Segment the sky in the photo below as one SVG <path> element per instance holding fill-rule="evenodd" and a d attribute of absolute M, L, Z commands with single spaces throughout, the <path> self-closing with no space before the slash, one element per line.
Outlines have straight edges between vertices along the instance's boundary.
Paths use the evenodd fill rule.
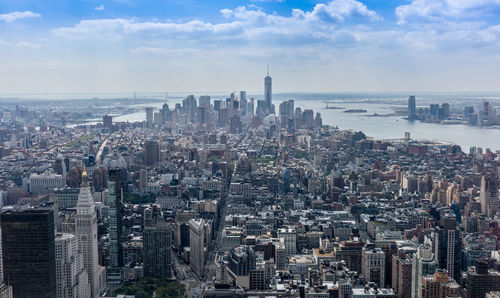
<path fill-rule="evenodd" d="M 0 94 L 21 93 L 190 92 L 229 92 L 235 90 L 263 93 L 267 63 L 273 80 L 273 92 L 500 92 L 500 0 L 327 0 L 323 1 L 301 0 L 141 0 L 43 0 L 0 0 Z"/>

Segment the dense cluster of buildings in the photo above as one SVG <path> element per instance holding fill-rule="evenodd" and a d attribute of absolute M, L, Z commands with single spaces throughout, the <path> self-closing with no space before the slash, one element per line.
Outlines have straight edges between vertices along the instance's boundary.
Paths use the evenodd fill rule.
<path fill-rule="evenodd" d="M 449 103 L 441 103 L 443 104 L 432 103 L 427 107 L 419 107 L 417 108 L 415 96 L 410 96 L 408 102 L 407 119 L 411 121 L 416 120 L 433 123 L 454 124 L 465 124 L 483 126 L 491 126 L 500 124 L 500 114 L 497 115 L 496 108 L 487 101 L 483 100 L 481 107 L 467 106 L 463 107 L 463 110 L 458 109 L 451 111 Z"/>
<path fill-rule="evenodd" d="M 0 297 L 92 297 L 109 296 L 125 282 L 131 283 L 149 277 L 176 280 L 184 285 L 188 296 L 219 297 L 500 297 L 499 161 L 498 154 L 492 151 L 465 153 L 456 145 L 414 142 L 409 138 L 390 141 L 371 139 L 361 132 L 345 131 L 323 125 L 321 114 L 295 106 L 294 100 L 282 101 L 276 109 L 272 102 L 272 80 L 268 73 L 265 79 L 264 100 L 248 99 L 245 90 L 224 99 L 189 96 L 172 107 L 165 103 L 161 109 L 146 108 L 146 122 L 114 123 L 112 116 L 104 115 L 102 123 L 71 128 L 54 125 L 31 130 L 22 123 L 28 113 L 9 110 L 9 120 L 0 122 L 0 137 L 9 152 L 0 158 L 1 246 Z M 423 113 L 416 109 L 415 97 L 409 97 L 408 119 L 421 119 Z M 442 105 L 436 115 L 446 115 L 449 107 Z"/>

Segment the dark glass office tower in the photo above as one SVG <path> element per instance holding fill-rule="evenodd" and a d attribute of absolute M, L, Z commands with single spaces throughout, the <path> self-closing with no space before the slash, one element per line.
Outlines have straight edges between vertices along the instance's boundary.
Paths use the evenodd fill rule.
<path fill-rule="evenodd" d="M 35 210 L 7 211 L 1 215 L 2 240 L 4 275 L 6 283 L 12 286 L 14 297 L 56 297 L 56 273 L 55 250 L 54 217 L 52 210 L 40 209 Z"/>
<path fill-rule="evenodd" d="M 416 101 L 415 96 L 410 96 L 408 100 L 408 120 L 414 120 L 417 118 L 416 111 Z"/>
<path fill-rule="evenodd" d="M 110 236 L 109 247 L 109 260 L 107 276 L 109 282 L 120 282 L 121 278 L 120 269 L 123 265 L 123 254 L 121 241 L 122 231 L 122 218 L 123 214 L 122 209 L 122 195 L 123 190 L 121 186 L 122 169 L 112 169 L 109 171 L 108 192 L 108 204 L 109 208 L 108 212 L 109 238 Z"/>
<path fill-rule="evenodd" d="M 439 268 L 447 270 L 449 277 L 454 278 L 457 283 L 460 283 L 462 272 L 461 273 L 462 260 L 462 243 L 460 235 L 460 231 L 458 227 L 455 215 L 450 213 L 441 216 L 439 227 L 436 227 L 435 254 L 437 258 Z"/>
<path fill-rule="evenodd" d="M 171 244 L 171 234 L 173 228 L 162 222 L 154 227 L 146 227 L 144 230 L 143 240 L 144 258 L 144 276 L 149 277 L 159 277 L 172 278 L 172 267 Z"/>

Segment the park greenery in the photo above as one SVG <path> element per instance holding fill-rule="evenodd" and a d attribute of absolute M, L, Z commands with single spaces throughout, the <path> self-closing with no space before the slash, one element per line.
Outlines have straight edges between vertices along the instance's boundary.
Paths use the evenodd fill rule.
<path fill-rule="evenodd" d="M 162 278 L 157 278 L 145 277 L 136 282 L 131 283 L 127 283 L 119 289 L 114 293 L 115 296 L 119 294 L 126 295 L 133 295 L 137 298 L 147 298 L 151 297 L 158 298 L 179 298 L 184 297 L 185 287 L 181 283 L 174 281 L 169 280 Z"/>

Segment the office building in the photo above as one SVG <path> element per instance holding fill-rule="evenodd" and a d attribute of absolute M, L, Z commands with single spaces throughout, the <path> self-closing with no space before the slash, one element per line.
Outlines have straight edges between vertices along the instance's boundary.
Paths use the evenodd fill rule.
<path fill-rule="evenodd" d="M 230 250 L 228 260 L 228 266 L 234 275 L 241 276 L 248 276 L 251 270 L 255 270 L 256 263 L 255 254 L 252 248 L 248 246 L 238 246 Z"/>
<path fill-rule="evenodd" d="M 385 267 L 384 274 L 385 278 L 383 282 L 380 286 L 383 287 L 390 287 L 392 282 L 392 261 L 393 255 L 397 254 L 396 253 L 396 248 L 397 246 L 395 241 L 393 240 L 376 240 L 375 243 L 375 247 L 379 248 L 384 252 L 385 262 Z"/>
<path fill-rule="evenodd" d="M 362 260 L 362 273 L 368 282 L 373 282 L 380 286 L 384 285 L 385 277 L 385 255 L 381 248 L 370 248 L 366 247 L 363 249 Z"/>
<path fill-rule="evenodd" d="M 230 118 L 230 123 L 229 132 L 232 134 L 240 133 L 242 130 L 242 123 L 239 115 L 235 115 Z"/>
<path fill-rule="evenodd" d="M 78 249 L 78 240 L 75 235 L 68 233 L 58 233 L 55 239 L 56 267 L 57 287 L 57 298 L 68 298 L 72 297 L 77 298 L 86 298 L 90 297 L 90 285 L 88 279 L 88 275 L 83 264 L 83 258 Z"/>
<path fill-rule="evenodd" d="M 230 119 L 230 109 L 225 107 L 219 109 L 219 126 L 223 127 L 227 125 L 229 123 Z"/>
<path fill-rule="evenodd" d="M 147 180 L 148 178 L 147 174 L 147 170 L 143 169 L 140 170 L 139 181 L 139 188 L 141 191 L 145 191 L 147 186 Z"/>
<path fill-rule="evenodd" d="M 257 100 L 257 103 L 256 112 L 255 112 L 258 117 L 262 119 L 266 117 L 267 115 L 267 104 L 265 100 Z"/>
<path fill-rule="evenodd" d="M 148 128 L 152 128 L 154 123 L 153 121 L 154 121 L 153 107 L 146 107 L 146 125 Z"/>
<path fill-rule="evenodd" d="M 408 120 L 414 120 L 417 118 L 416 111 L 416 101 L 415 96 L 410 96 L 408 100 Z"/>
<path fill-rule="evenodd" d="M 314 114 L 313 110 L 309 109 L 303 110 L 302 123 L 306 128 L 310 129 L 314 128 L 315 124 L 314 119 Z"/>
<path fill-rule="evenodd" d="M 439 104 L 430 104 L 430 116 L 435 119 L 438 119 L 439 117 L 440 109 Z"/>
<path fill-rule="evenodd" d="M 197 102 L 195 97 L 193 96 L 195 95 L 189 95 L 183 100 L 182 105 L 183 110 L 189 120 L 192 121 L 195 119 L 196 114 Z"/>
<path fill-rule="evenodd" d="M 259 266 L 258 268 L 250 270 L 249 275 L 249 289 L 251 290 L 262 291 L 266 289 L 266 274 L 265 270 L 263 266 Z"/>
<path fill-rule="evenodd" d="M 112 120 L 112 116 L 106 115 L 104 115 L 103 118 L 103 125 L 104 127 L 109 129 L 111 131 L 113 125 Z"/>
<path fill-rule="evenodd" d="M 286 227 L 288 228 L 282 228 L 278 230 L 278 238 L 284 243 L 287 256 L 291 256 L 296 254 L 297 252 L 297 234 L 295 229 L 290 227 Z"/>
<path fill-rule="evenodd" d="M 53 174 L 49 173 L 45 173 L 40 175 L 36 174 L 31 174 L 29 180 L 30 190 L 33 195 L 37 195 L 42 193 L 46 193 L 50 191 L 64 187 L 66 184 L 66 177 L 62 175 Z"/>
<path fill-rule="evenodd" d="M 219 112 L 219 111 L 221 108 L 221 102 L 222 104 L 221 100 L 214 100 L 214 108 L 213 108 L 215 112 Z"/>
<path fill-rule="evenodd" d="M 460 286 L 451 278 L 449 276 L 448 272 L 444 269 L 437 269 L 434 275 L 429 275 L 422 278 L 421 298 L 437 298 L 456 297 L 460 297 Z"/>
<path fill-rule="evenodd" d="M 440 119 L 444 120 L 449 118 L 450 112 L 450 107 L 449 103 L 444 103 L 441 105 L 440 114 Z"/>
<path fill-rule="evenodd" d="M 295 111 L 294 104 L 294 100 L 286 100 L 288 101 L 283 101 L 279 106 L 279 113 L 281 128 L 286 128 L 288 127 L 288 123 L 290 118 L 294 118 L 294 109 Z"/>
<path fill-rule="evenodd" d="M 460 231 L 457 224 L 455 214 L 449 213 L 441 216 L 440 222 L 438 227 L 436 227 L 435 252 L 434 250 L 439 269 L 445 269 L 451 278 L 455 279 L 455 281 L 460 282 L 461 278 L 462 254 L 462 242 L 460 236 Z"/>
<path fill-rule="evenodd" d="M 354 271 L 358 273 L 362 273 L 362 254 L 364 243 L 357 241 L 346 241 L 341 244 L 339 251 L 337 253 L 337 258 L 346 262 L 346 266 L 349 270 Z"/>
<path fill-rule="evenodd" d="M 208 112 L 208 108 L 204 107 L 198 107 L 196 110 L 196 122 L 200 124 L 204 124 L 208 122 L 208 117 L 209 113 Z"/>
<path fill-rule="evenodd" d="M 269 67 L 268 65 L 267 71 L 267 75 L 265 78 L 265 86 L 264 95 L 265 99 L 266 115 L 271 113 L 272 109 L 272 79 L 269 75 Z"/>
<path fill-rule="evenodd" d="M 88 279 L 91 286 L 91 297 L 99 297 L 100 289 L 99 275 L 98 254 L 97 218 L 94 201 L 88 182 L 87 172 L 84 170 L 82 174 L 82 184 L 81 186 L 77 204 L 76 225 L 76 233 L 78 237 L 78 242 L 79 250 L 83 256 L 83 263 L 88 275 Z"/>
<path fill-rule="evenodd" d="M 480 197 L 481 211 L 485 216 L 493 217 L 499 209 L 499 204 L 500 204 L 498 195 L 498 182 L 494 174 L 487 174 L 483 175 L 481 180 Z"/>
<path fill-rule="evenodd" d="M 288 258 L 287 260 L 287 255 L 285 246 L 283 242 L 280 242 L 275 248 L 275 255 L 276 269 L 279 270 L 284 270 L 286 269 Z"/>
<path fill-rule="evenodd" d="M 248 114 L 251 118 L 252 117 L 254 116 L 255 104 L 255 99 L 252 97 L 251 96 L 249 103 L 248 101 L 247 110 L 247 116 Z"/>
<path fill-rule="evenodd" d="M 417 298 L 422 296 L 421 289 L 422 281 L 422 277 L 433 274 L 438 267 L 438 263 L 434 258 L 432 243 L 427 237 L 424 243 L 417 248 L 417 253 L 413 255 L 412 264 L 412 281 L 411 298 Z"/>
<path fill-rule="evenodd" d="M 7 211 L 1 215 L 2 245 L 2 255 L 4 279 L 12 289 L 14 297 L 44 297 L 48 298 L 57 297 L 55 239 L 54 215 L 52 210 L 38 209 L 30 209 L 21 211 Z"/>
<path fill-rule="evenodd" d="M 12 298 L 13 296 L 12 286 L 8 285 L 5 284 L 4 279 L 3 264 L 3 260 L 1 240 L 1 226 L 0 228 L 0 298 Z M 0 198 L 2 194 L 0 191 Z"/>
<path fill-rule="evenodd" d="M 166 121 L 170 121 L 172 117 L 171 116 L 171 112 L 167 103 L 166 103 L 164 104 L 163 105 L 161 111 L 163 121 L 166 122 Z"/>
<path fill-rule="evenodd" d="M 246 91 L 240 91 L 240 100 L 239 104 L 240 108 L 240 113 L 242 116 L 246 116 L 247 112 L 248 103 L 247 100 L 247 95 Z"/>
<path fill-rule="evenodd" d="M 205 233 L 206 235 L 205 226 L 205 221 L 202 219 L 189 219 L 190 235 L 190 263 L 191 267 L 196 274 L 200 277 L 202 277 L 205 267 Z"/>
<path fill-rule="evenodd" d="M 202 107 L 206 109 L 206 111 L 210 111 L 211 105 L 210 101 L 212 97 L 204 95 L 206 96 L 200 96 L 199 99 L 198 107 Z"/>
<path fill-rule="evenodd" d="M 411 255 L 407 254 L 403 251 L 398 251 L 398 254 L 394 255 L 392 261 L 392 287 L 396 292 L 398 297 L 401 298 L 411 297 L 412 281 L 412 260 Z"/>
<path fill-rule="evenodd" d="M 61 188 L 63 189 L 58 189 L 54 191 L 51 195 L 52 201 L 56 202 L 58 204 L 58 208 L 62 209 L 69 208 L 74 208 L 76 207 L 80 190 L 77 188 Z"/>
<path fill-rule="evenodd" d="M 144 229 L 143 240 L 144 277 L 151 277 L 172 278 L 172 258 L 171 251 L 172 227 L 163 222 L 159 222 L 156 226 L 149 226 Z"/>
<path fill-rule="evenodd" d="M 500 291 L 500 272 L 492 269 L 489 269 L 489 265 L 487 261 L 483 259 L 479 259 L 474 266 L 469 267 L 466 273 L 463 278 L 462 285 L 463 285 L 462 292 L 462 297 L 467 298 L 482 298 L 486 297 L 486 293 L 493 291 Z"/>
<path fill-rule="evenodd" d="M 108 217 L 109 239 L 109 259 L 107 271 L 107 277 L 108 281 L 117 283 L 121 281 L 120 270 L 123 265 L 123 253 L 121 241 L 123 212 L 122 211 L 123 191 L 121 187 L 121 169 L 113 169 L 109 171 L 108 194 L 107 204 L 108 206 Z"/>
<path fill-rule="evenodd" d="M 159 162 L 160 160 L 160 156 L 161 152 L 160 148 L 160 144 L 156 141 L 155 141 L 150 140 L 145 142 L 145 146 L 143 158 L 144 158 L 144 164 L 147 165 L 153 165 Z"/>

